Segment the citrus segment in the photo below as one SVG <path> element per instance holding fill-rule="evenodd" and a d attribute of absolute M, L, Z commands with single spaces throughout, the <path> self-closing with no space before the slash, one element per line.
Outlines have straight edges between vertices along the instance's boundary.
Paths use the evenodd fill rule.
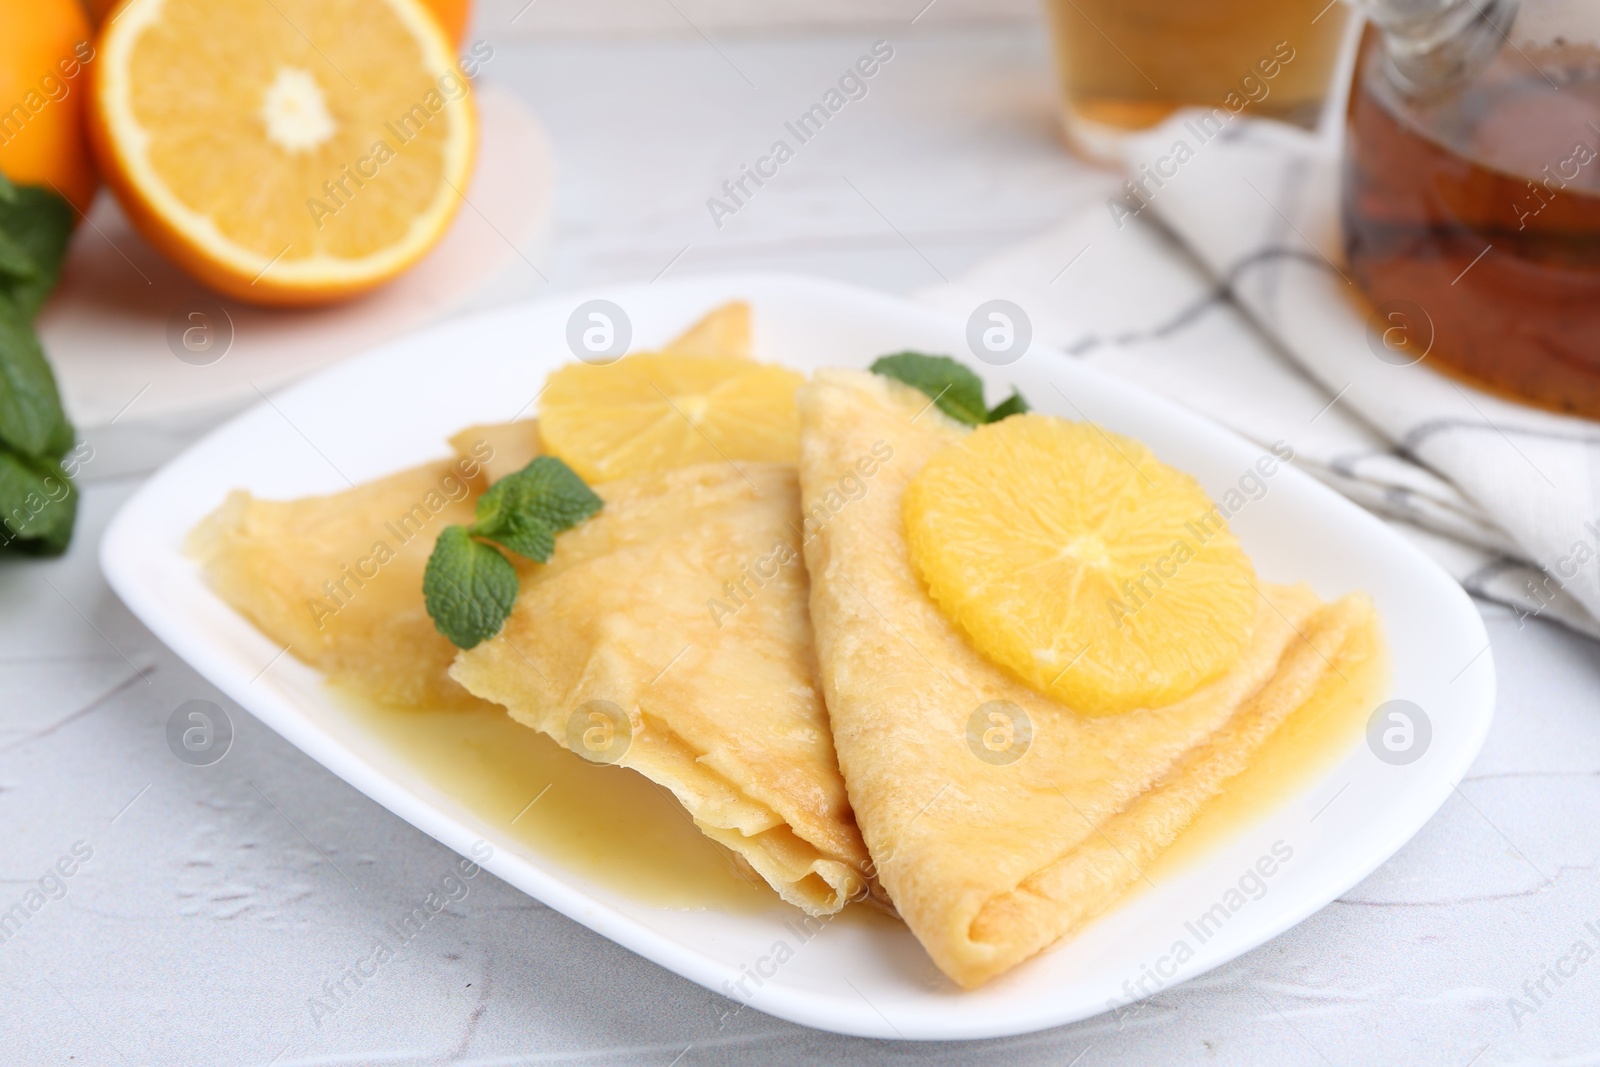
<path fill-rule="evenodd" d="M 455 66 L 450 39 L 418 0 L 139 0 L 106 24 L 94 73 L 91 132 L 102 171 L 135 224 L 151 241 L 199 277 L 227 294 L 264 303 L 313 304 L 352 295 L 389 279 L 421 257 L 442 236 L 458 207 L 471 170 L 476 131 L 468 83 Z"/>
<path fill-rule="evenodd" d="M 572 364 L 552 372 L 542 396 L 539 423 L 544 450 L 564 460 L 590 483 L 718 460 L 794 463 L 798 457 L 799 421 L 794 395 L 804 378 L 785 368 L 716 356 L 639 353 L 608 365 Z"/>
<path fill-rule="evenodd" d="M 1192 478 L 1158 461 L 1142 444 L 1093 426 L 1040 415 L 1022 415 L 986 426 L 934 456 L 906 492 L 904 510 L 910 557 L 942 611 L 965 632 L 977 650 L 1039 690 L 1086 714 L 1107 714 L 1171 703 L 1227 670 L 1249 639 L 1256 611 L 1253 568 L 1222 515 Z"/>

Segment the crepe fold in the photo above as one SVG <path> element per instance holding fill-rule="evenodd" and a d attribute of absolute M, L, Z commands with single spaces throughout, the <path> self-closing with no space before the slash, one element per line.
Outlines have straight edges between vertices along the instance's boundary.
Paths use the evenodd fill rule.
<path fill-rule="evenodd" d="M 238 489 L 192 531 L 186 546 L 216 593 L 294 656 L 376 702 L 460 710 L 480 704 L 446 674 L 457 650 L 433 625 L 421 593 L 424 569 L 439 532 L 450 524 L 471 522 L 475 498 L 487 487 L 483 464 L 495 453 L 481 438 L 464 439 L 458 457 L 413 467 L 334 494 L 283 501 L 265 500 Z"/>
<path fill-rule="evenodd" d="M 1264 586 L 1251 642 L 1229 673 L 1175 704 L 1103 718 L 1084 717 L 1032 689 L 981 657 L 932 602 L 908 558 L 902 515 L 903 492 L 930 457 L 966 432 L 912 388 L 862 371 L 821 371 L 802 391 L 802 508 L 816 535 L 805 542 L 817 650 L 834 739 L 852 806 L 884 889 L 939 967 L 963 987 L 979 985 L 1078 929 L 1130 887 L 1286 717 L 1327 686 L 1341 684 L 1354 659 L 1370 652 L 1376 619 L 1369 599 L 1356 595 L 1325 606 L 1305 587 Z M 859 495 L 839 492 L 871 455 L 887 456 Z M 988 745 L 993 729 L 1001 730 L 1005 745 Z"/>
<path fill-rule="evenodd" d="M 798 482 L 793 466 L 715 464 L 597 486 L 607 505 L 599 516 L 562 535 L 547 567 L 515 558 L 524 594 L 500 636 L 463 655 L 433 626 L 422 595 L 423 568 L 441 529 L 472 521 L 476 499 L 489 484 L 518 470 L 540 452 L 536 422 L 473 426 L 451 438 L 457 457 L 414 467 L 335 494 L 278 502 L 236 491 L 192 532 L 188 547 L 217 593 L 293 655 L 369 699 L 398 706 L 464 710 L 499 703 L 519 721 L 594 759 L 585 742 L 620 727 L 625 749 L 617 760 L 671 791 L 699 827 L 787 900 L 815 915 L 832 913 L 868 893 L 883 901 L 846 799 L 817 682 L 800 541 Z M 734 342 L 748 334 L 738 306 L 709 317 L 685 340 L 738 355 Z M 594 718 L 596 700 L 621 710 L 616 723 Z"/>
<path fill-rule="evenodd" d="M 815 916 L 835 912 L 869 889 L 868 857 L 847 801 L 817 680 L 803 563 L 797 474 L 791 465 L 713 463 L 595 485 L 606 506 L 595 517 L 562 535 L 548 565 L 525 570 L 516 607 L 499 635 L 458 656 L 450 673 L 467 691 L 505 706 L 515 718 L 587 757 L 634 769 L 671 791 L 703 832 L 741 857 L 785 899 Z"/>
<path fill-rule="evenodd" d="M 235 490 L 190 533 L 185 549 L 197 560 L 214 591 L 297 658 L 365 698 L 389 705 L 461 710 L 483 706 L 447 674 L 458 650 L 433 625 L 422 592 L 423 573 L 439 534 L 447 525 L 472 523 L 477 499 L 492 483 L 523 468 L 540 450 L 535 420 L 470 426 L 450 438 L 455 458 L 422 464 L 331 494 L 278 501 Z M 517 563 L 525 571 L 535 564 Z"/>

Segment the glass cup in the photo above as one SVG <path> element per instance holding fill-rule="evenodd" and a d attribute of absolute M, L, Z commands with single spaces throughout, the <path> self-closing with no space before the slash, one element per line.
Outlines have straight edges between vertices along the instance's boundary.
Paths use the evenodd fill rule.
<path fill-rule="evenodd" d="M 1153 126 L 1182 106 L 1214 107 L 1289 120 L 1310 127 L 1316 125 L 1344 35 L 1347 10 L 1338 0 L 1047 0 L 1055 45 L 1065 134 L 1076 150 L 1093 158 L 1114 159 L 1123 134 Z"/>

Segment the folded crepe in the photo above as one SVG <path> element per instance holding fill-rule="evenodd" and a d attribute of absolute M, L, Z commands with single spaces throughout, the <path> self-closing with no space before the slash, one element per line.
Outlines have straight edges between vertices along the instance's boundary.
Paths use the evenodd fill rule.
<path fill-rule="evenodd" d="M 728 847 L 785 899 L 816 915 L 836 911 L 876 886 L 845 796 L 816 679 L 804 567 L 799 559 L 799 493 L 794 467 L 713 465 L 597 486 L 608 506 L 597 518 L 563 535 L 548 567 L 517 561 L 524 592 L 502 635 L 467 654 L 451 676 L 459 650 L 437 631 L 422 600 L 422 572 L 440 529 L 471 521 L 476 498 L 493 480 L 519 469 L 538 453 L 535 422 L 474 426 L 451 439 L 459 458 L 422 465 L 334 494 L 288 501 L 263 500 L 239 490 L 191 533 L 189 547 L 219 595 L 295 656 L 370 699 L 397 705 L 460 710 L 493 702 L 570 749 L 570 715 L 593 698 L 612 702 L 631 718 L 631 744 L 619 762 L 670 789 L 706 834 Z"/>
<path fill-rule="evenodd" d="M 483 435 L 458 435 L 458 458 L 417 466 L 335 494 L 284 501 L 263 500 L 239 489 L 191 532 L 187 547 L 216 593 L 297 658 L 372 699 L 386 703 L 447 709 L 469 707 L 480 703 L 447 676 L 457 649 L 434 627 L 421 593 L 423 572 L 438 535 L 447 525 L 472 522 L 475 500 L 488 487 L 483 466 L 497 455 Z"/>
<path fill-rule="evenodd" d="M 915 389 L 863 371 L 821 371 L 800 393 L 802 432 L 801 484 L 806 526 L 818 532 L 805 543 L 818 656 L 838 756 L 852 806 L 885 891 L 940 968 L 963 987 L 977 986 L 1083 926 L 1131 886 L 1287 716 L 1327 687 L 1371 681 L 1380 647 L 1372 604 L 1362 595 L 1324 605 L 1305 587 L 1264 586 L 1252 638 L 1237 664 L 1223 677 L 1170 706 L 1093 719 L 1042 695 L 980 656 L 928 596 L 908 557 L 901 510 L 904 490 L 932 455 L 966 433 Z M 1022 753 L 1014 762 L 994 759 L 981 742 L 982 723 L 999 722 Z M 864 456 L 882 460 L 864 482 Z M 984 706 L 1005 716 L 991 721 Z"/>
<path fill-rule="evenodd" d="M 477 497 L 492 483 L 522 468 L 541 451 L 535 420 L 468 427 L 451 439 L 457 458 L 422 465 L 336 494 L 277 502 L 236 491 L 191 533 L 189 548 L 217 593 L 295 656 L 368 697 L 388 703 L 444 709 L 505 704 L 517 719 L 586 754 L 591 701 L 623 709 L 621 764 L 672 790 L 700 827 L 789 900 L 813 914 L 829 914 L 868 891 L 882 898 L 846 800 L 816 679 L 804 567 L 799 560 L 799 493 L 793 466 L 716 464 L 596 486 L 607 507 L 594 519 L 562 535 L 548 567 L 514 558 L 524 593 L 501 635 L 462 656 L 451 675 L 459 650 L 437 631 L 422 599 L 422 571 L 444 526 L 471 522 Z M 735 302 L 712 312 L 663 351 L 746 360 L 750 353 L 750 309 Z"/>
<path fill-rule="evenodd" d="M 805 569 L 800 559 L 799 491 L 794 466 L 718 462 L 595 485 L 606 506 L 599 514 L 560 537 L 549 564 L 523 572 L 521 594 L 500 634 L 458 655 L 450 674 L 471 693 L 505 706 L 515 719 L 588 756 L 634 769 L 673 792 L 702 831 L 740 856 L 786 900 L 813 915 L 830 914 L 871 888 L 867 853 L 849 809 L 816 676 Z"/>

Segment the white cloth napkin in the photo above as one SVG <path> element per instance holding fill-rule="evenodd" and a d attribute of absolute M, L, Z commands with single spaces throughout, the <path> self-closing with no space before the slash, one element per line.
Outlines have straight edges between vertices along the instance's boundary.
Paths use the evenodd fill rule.
<path fill-rule="evenodd" d="M 1052 345 L 1206 413 L 1263 446 L 1288 442 L 1297 465 L 1393 523 L 1425 548 L 1474 595 L 1506 604 L 1521 616 L 1550 618 L 1600 638 L 1600 425 L 1511 403 L 1434 372 L 1426 361 L 1406 367 L 1378 358 L 1369 342 L 1368 311 L 1343 273 L 1337 209 L 1338 158 L 1328 141 L 1270 121 L 1240 121 L 1203 143 L 1181 114 L 1128 145 L 1129 173 L 1161 162 L 1167 177 L 1143 206 L 1123 193 L 1086 210 L 1049 233 L 981 264 L 959 279 L 919 294 L 927 302 L 963 314 L 992 298 L 1012 300 L 1032 319 L 1034 343 Z"/>

